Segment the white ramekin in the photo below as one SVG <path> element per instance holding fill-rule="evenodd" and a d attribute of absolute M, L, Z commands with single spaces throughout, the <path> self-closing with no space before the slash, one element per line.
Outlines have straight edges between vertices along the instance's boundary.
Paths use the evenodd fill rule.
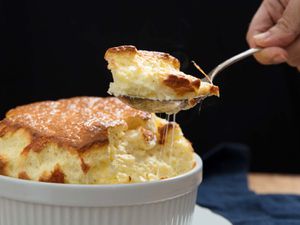
<path fill-rule="evenodd" d="M 0 176 L 0 225 L 190 225 L 195 204 L 197 188 L 202 179 L 202 162 L 199 156 L 195 155 L 196 161 L 196 165 L 194 169 L 185 174 L 172 178 L 166 180 L 135 184 L 99 185 L 84 185 L 58 184 L 38 182 L 22 180 L 3 176 Z"/>

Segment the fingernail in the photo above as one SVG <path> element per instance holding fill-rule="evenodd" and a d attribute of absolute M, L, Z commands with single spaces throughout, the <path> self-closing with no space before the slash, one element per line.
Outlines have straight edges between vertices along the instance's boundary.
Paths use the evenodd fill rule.
<path fill-rule="evenodd" d="M 253 38 L 257 40 L 257 41 L 266 40 L 269 36 L 270 38 L 271 33 L 268 31 L 266 32 L 254 35 Z"/>
<path fill-rule="evenodd" d="M 273 63 L 275 64 L 279 64 L 287 61 L 287 60 L 286 56 L 282 55 L 278 55 L 273 58 Z"/>

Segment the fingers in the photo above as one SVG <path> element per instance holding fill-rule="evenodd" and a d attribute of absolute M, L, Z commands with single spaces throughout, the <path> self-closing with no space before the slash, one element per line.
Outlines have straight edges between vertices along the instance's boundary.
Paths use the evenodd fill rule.
<path fill-rule="evenodd" d="M 277 64 L 281 63 L 286 62 L 291 66 L 296 67 L 300 72 L 300 37 L 298 37 L 292 44 L 285 48 L 277 47 L 268 47 L 257 53 L 254 56 L 259 62 L 266 65 L 273 64 Z"/>
<path fill-rule="evenodd" d="M 275 64 L 279 64 L 285 62 L 287 62 L 288 58 L 288 53 L 285 49 L 278 47 L 268 47 L 257 53 L 254 56 L 258 62 L 259 61 L 262 64 L 266 65 Z"/>
<path fill-rule="evenodd" d="M 300 72 L 300 37 L 298 37 L 291 45 L 286 48 L 288 54 L 288 58 L 287 63 L 292 66 L 297 68 Z"/>
<path fill-rule="evenodd" d="M 261 64 L 277 64 L 286 62 L 290 65 L 295 67 L 300 71 L 300 0 L 265 0 L 262 4 L 253 18 L 247 34 L 247 40 L 251 48 L 252 47 L 263 47 L 265 48 L 254 56 Z"/>
<path fill-rule="evenodd" d="M 270 15 L 267 11 L 267 10 L 264 4 L 261 4 L 261 5 L 254 16 L 250 24 L 247 34 L 247 41 L 250 47 L 257 47 L 257 45 L 253 37 L 256 35 L 264 32 L 271 28 L 274 24 Z"/>
<path fill-rule="evenodd" d="M 284 11 L 282 17 L 276 22 L 277 23 L 265 32 L 253 36 L 253 40 L 255 44 L 262 47 L 266 47 L 275 46 L 284 47 L 289 45 L 297 38 L 300 33 L 300 0 L 290 0 Z M 272 1 L 280 1 L 278 0 L 269 0 Z"/>
<path fill-rule="evenodd" d="M 289 46 L 284 48 L 278 47 L 268 47 L 259 52 L 259 53 L 255 54 L 255 58 L 260 62 L 267 65 L 270 64 L 277 64 L 281 63 L 286 62 L 291 66 L 296 67 L 300 72 L 300 36 L 298 36 L 298 38 L 294 41 Z"/>

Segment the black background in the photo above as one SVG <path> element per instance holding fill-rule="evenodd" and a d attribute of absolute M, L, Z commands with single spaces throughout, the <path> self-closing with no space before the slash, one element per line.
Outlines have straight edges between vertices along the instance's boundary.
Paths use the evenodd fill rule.
<path fill-rule="evenodd" d="M 36 101 L 86 95 L 91 96 L 105 96 L 111 77 L 103 57 L 105 50 L 109 47 L 126 44 L 136 45 L 140 49 L 165 51 L 179 58 L 182 64 L 181 70 L 199 77 L 199 73 L 189 61 L 194 60 L 208 72 L 216 65 L 223 60 L 248 48 L 245 38 L 248 25 L 261 0 L 193 1 L 97 1 L 91 2 L 83 1 L 79 3 L 64 1 L 18 1 L 1 1 L 0 13 L 1 25 L 0 117 L 3 118 L 7 110 L 15 106 Z M 198 108 L 180 113 L 177 117 L 187 137 L 192 141 L 197 152 L 204 154 L 219 143 L 230 142 L 245 143 L 251 147 L 252 155 L 252 170 L 259 171 L 292 172 L 300 172 L 300 142 L 299 138 L 300 128 L 299 116 L 300 94 L 300 74 L 286 65 L 272 66 L 260 66 L 253 58 L 249 58 L 227 69 L 215 80 L 221 91 L 221 97 L 206 99 L 199 114 Z"/>

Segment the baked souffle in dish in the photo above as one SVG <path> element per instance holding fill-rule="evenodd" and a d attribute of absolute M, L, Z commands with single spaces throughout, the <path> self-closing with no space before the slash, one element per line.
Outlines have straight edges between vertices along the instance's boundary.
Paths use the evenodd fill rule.
<path fill-rule="evenodd" d="M 128 96 L 162 101 L 171 100 L 193 99 L 195 98 L 214 95 L 219 96 L 219 88 L 211 83 L 202 81 L 198 78 L 186 74 L 180 70 L 180 64 L 179 60 L 169 54 L 160 52 L 140 50 L 137 50 L 135 46 L 127 45 L 114 47 L 107 49 L 104 57 L 108 63 L 108 69 L 110 69 L 113 77 L 113 81 L 110 85 L 108 92 L 117 97 Z"/>
<path fill-rule="evenodd" d="M 0 174 L 6 176 L 29 180 L 48 182 L 78 184 L 113 184 L 134 183 L 161 180 L 179 175 L 191 170 L 195 165 L 194 153 L 191 143 L 184 137 L 179 125 L 174 122 L 170 123 L 150 113 L 134 109 L 113 97 L 102 98 L 94 97 L 76 97 L 54 101 L 45 101 L 18 107 L 9 111 L 0 123 Z M 178 68 L 177 61 L 171 58 L 174 62 L 174 68 Z M 121 63 L 117 59 L 115 63 Z M 161 59 L 160 63 L 165 62 Z"/>

